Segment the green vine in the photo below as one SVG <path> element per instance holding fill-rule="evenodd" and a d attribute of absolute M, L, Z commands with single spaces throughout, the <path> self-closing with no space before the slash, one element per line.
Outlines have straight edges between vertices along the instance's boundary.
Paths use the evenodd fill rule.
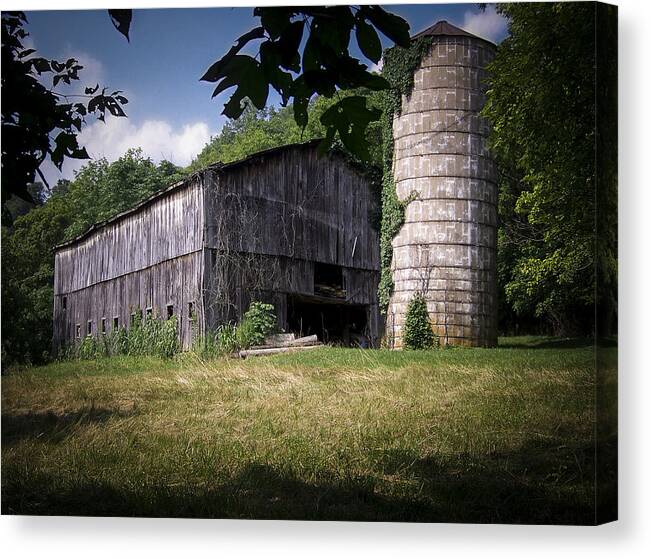
<path fill-rule="evenodd" d="M 398 198 L 393 177 L 393 156 L 394 148 L 392 124 L 394 116 L 401 111 L 402 95 L 410 96 L 414 85 L 414 75 L 422 60 L 429 52 L 434 37 L 428 36 L 413 40 L 409 48 L 393 47 L 384 52 L 383 76 L 390 82 L 392 88 L 385 93 L 383 99 L 382 129 L 383 141 L 382 217 L 380 242 L 381 274 L 378 290 L 378 300 L 382 314 L 386 313 L 394 285 L 391 274 L 392 241 L 403 225 L 405 208 L 409 201 L 401 202 Z"/>

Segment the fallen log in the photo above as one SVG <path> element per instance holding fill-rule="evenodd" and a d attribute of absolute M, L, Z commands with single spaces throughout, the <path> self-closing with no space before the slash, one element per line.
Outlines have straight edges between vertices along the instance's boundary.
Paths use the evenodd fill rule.
<path fill-rule="evenodd" d="M 292 338 L 276 338 L 270 337 L 265 339 L 265 344 L 259 346 L 255 346 L 249 349 L 263 349 L 283 347 L 294 347 L 314 345 L 319 343 L 317 335 L 312 335 L 299 338 L 294 338 L 292 333 Z"/>
<path fill-rule="evenodd" d="M 251 356 L 259 356 L 294 352 L 313 349 L 323 347 L 323 344 L 317 343 L 319 344 L 296 346 L 267 348 L 250 349 L 239 351 L 239 358 L 245 358 Z"/>

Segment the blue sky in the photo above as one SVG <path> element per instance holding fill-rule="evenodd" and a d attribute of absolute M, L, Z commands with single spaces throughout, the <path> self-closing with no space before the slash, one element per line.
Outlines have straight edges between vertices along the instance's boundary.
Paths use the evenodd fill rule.
<path fill-rule="evenodd" d="M 211 100 L 212 85 L 198 80 L 211 63 L 225 53 L 237 37 L 257 23 L 250 8 L 223 8 L 215 8 L 135 10 L 129 44 L 113 27 L 105 10 L 27 11 L 29 42 L 44 56 L 62 59 L 76 56 L 85 68 L 80 74 L 81 82 L 70 90 L 77 94 L 83 86 L 98 83 L 123 90 L 130 103 L 126 107 L 128 119 L 107 119 L 107 124 L 91 122 L 80 136 L 92 156 L 115 160 L 129 147 L 142 147 L 144 152 L 155 160 L 168 159 L 185 166 L 223 125 L 222 108 L 232 89 Z M 475 4 L 434 4 L 400 5 L 386 5 L 388 10 L 401 15 L 409 22 L 413 33 L 443 19 L 495 42 L 502 40 L 507 32 L 505 22 L 490 7 L 482 13 Z M 44 169 L 49 180 L 55 182 L 61 175 L 49 164 Z M 63 175 L 70 178 L 77 165 L 66 165 Z M 353 52 L 360 55 L 353 38 L 351 45 Z M 384 46 L 389 46 L 389 41 L 383 37 Z"/>

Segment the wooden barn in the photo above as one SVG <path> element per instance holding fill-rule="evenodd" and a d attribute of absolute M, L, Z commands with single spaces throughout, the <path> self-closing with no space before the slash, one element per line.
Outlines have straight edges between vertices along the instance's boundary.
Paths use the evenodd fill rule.
<path fill-rule="evenodd" d="M 176 316 L 181 346 L 189 348 L 194 337 L 226 321 L 239 319 L 253 299 L 273 303 L 281 330 L 307 335 L 316 334 L 325 342 L 353 343 L 360 340 L 376 345 L 379 333 L 379 316 L 376 292 L 379 276 L 379 203 L 376 189 L 365 174 L 338 152 L 319 156 L 316 141 L 263 151 L 238 162 L 213 165 L 153 196 L 136 207 L 90 229 L 86 233 L 57 247 L 55 258 L 54 301 L 54 350 L 90 335 L 104 335 L 117 328 L 128 327 L 138 312 L 144 318 Z"/>

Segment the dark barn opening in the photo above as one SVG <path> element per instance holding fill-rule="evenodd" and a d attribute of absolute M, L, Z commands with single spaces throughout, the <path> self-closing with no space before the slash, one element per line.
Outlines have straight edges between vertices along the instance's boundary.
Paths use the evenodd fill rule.
<path fill-rule="evenodd" d="M 343 282 L 343 271 L 341 266 L 316 262 L 314 265 L 314 290 L 315 294 L 327 297 L 341 298 L 345 299 L 346 295 Z"/>
<path fill-rule="evenodd" d="M 302 336 L 316 335 L 321 342 L 339 345 L 359 347 L 367 347 L 369 342 L 366 334 L 367 318 L 367 305 L 348 304 L 317 297 L 288 295 L 287 318 L 288 330 Z"/>

